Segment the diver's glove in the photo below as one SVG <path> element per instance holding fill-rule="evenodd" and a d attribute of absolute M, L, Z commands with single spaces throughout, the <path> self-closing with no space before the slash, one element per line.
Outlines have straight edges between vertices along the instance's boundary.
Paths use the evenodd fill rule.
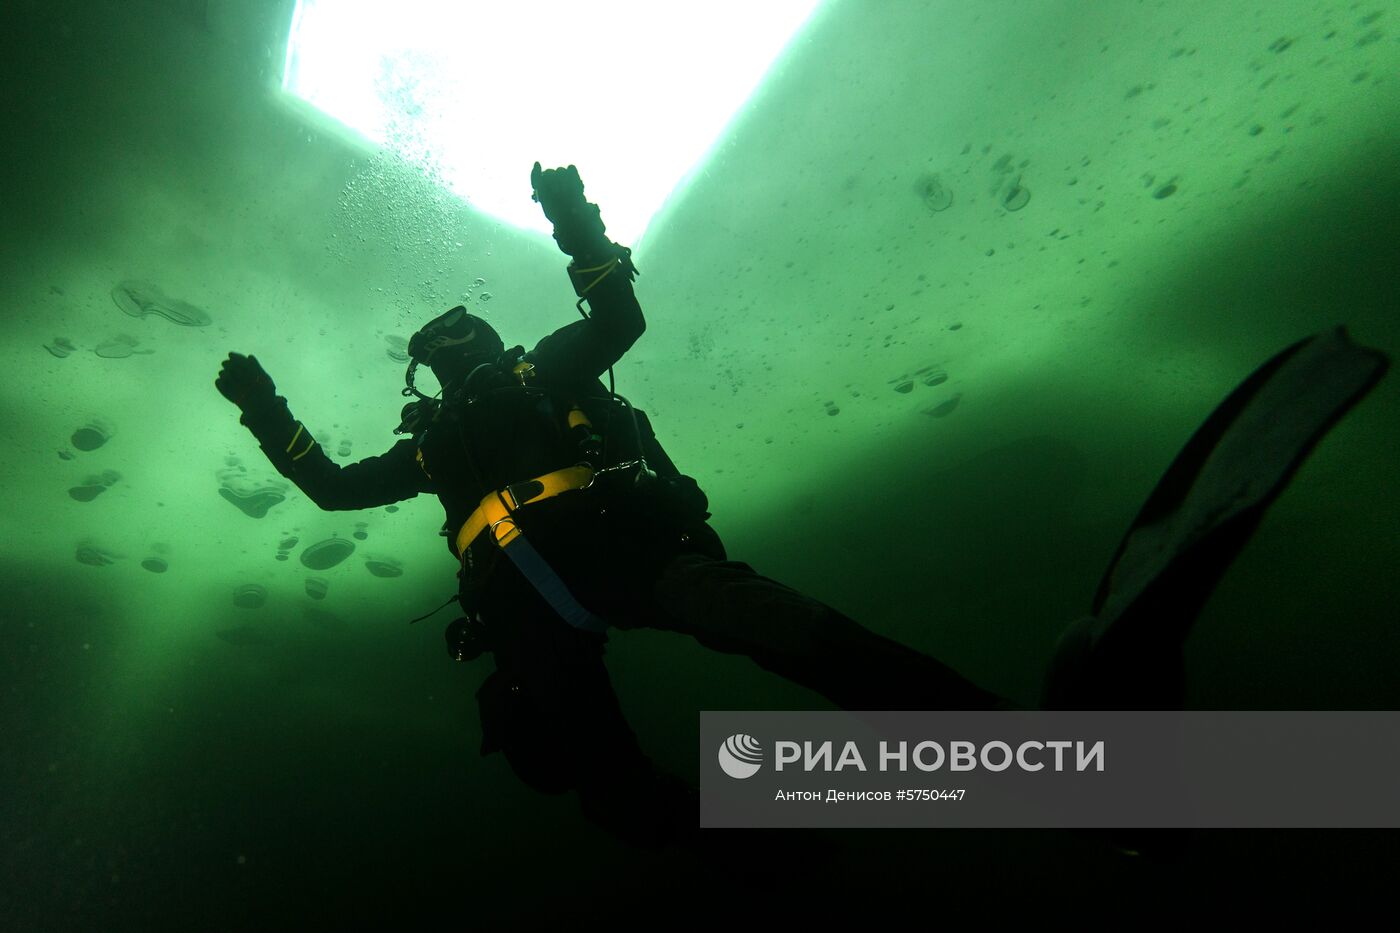
<path fill-rule="evenodd" d="M 531 173 L 532 199 L 540 203 L 546 216 L 554 226 L 554 238 L 562 251 L 587 265 L 596 262 L 605 262 L 621 249 L 607 239 L 598 205 L 585 201 L 582 182 L 574 165 L 558 169 L 542 170 L 540 162 L 535 162 Z"/>
<path fill-rule="evenodd" d="M 246 414 L 255 414 L 268 411 L 276 402 L 276 389 L 272 380 L 254 356 L 246 356 L 232 351 L 222 365 L 214 385 L 223 396 L 236 405 Z"/>

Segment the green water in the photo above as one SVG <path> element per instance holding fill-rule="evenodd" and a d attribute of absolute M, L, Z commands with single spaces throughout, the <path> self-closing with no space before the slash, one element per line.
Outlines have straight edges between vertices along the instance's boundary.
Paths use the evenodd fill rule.
<path fill-rule="evenodd" d="M 572 797 L 542 797 L 517 782 L 500 755 L 484 757 L 473 695 L 490 663 L 453 664 L 442 649 L 441 618 L 407 626 L 453 593 L 455 563 L 437 535 L 442 509 L 426 498 L 361 513 L 323 513 L 273 472 L 212 381 L 229 350 L 257 354 L 296 413 L 340 463 L 384 452 L 396 439 L 403 366 L 389 356 L 422 323 L 462 300 L 525 346 L 575 317 L 563 258 L 551 241 L 478 216 L 408 167 L 301 120 L 274 96 L 289 4 L 26 2 L 3 12 L 4 159 L 0 203 L 3 617 L 0 924 L 9 929 L 274 927 L 390 906 L 414 917 L 454 907 L 461 923 L 564 907 L 622 912 L 641 890 L 679 910 L 723 896 L 723 867 L 629 853 L 584 822 Z M 680 470 L 699 478 L 731 555 L 1028 704 L 1062 626 L 1081 612 L 1137 507 L 1194 428 L 1241 378 L 1283 346 L 1336 324 L 1392 356 L 1399 347 L 1400 9 L 1393 3 L 837 2 L 819 11 L 699 176 L 636 250 L 647 333 L 617 368 L 618 390 L 645 409 Z M 1392 374 L 1318 446 L 1215 593 L 1187 649 L 1192 708 L 1397 708 L 1399 383 Z M 1044 833 L 849 833 L 820 837 L 833 851 L 807 883 L 895 908 L 928 899 L 893 879 L 938 879 L 941 896 L 1090 905 L 1111 890 L 1154 904 L 1243 882 L 1255 891 L 1379 882 L 1400 851 L 1393 833 L 1214 834 L 1181 865 L 1142 868 L 1075 837 Z M 665 767 L 695 774 L 699 709 L 826 709 L 818 695 L 659 631 L 613 636 L 608 666 L 642 745 Z M 299 560 L 306 547 L 335 537 L 355 541 L 354 554 L 322 571 Z M 646 118 L 600 104 L 598 123 Z M 256 519 L 229 500 L 261 497 Z"/>

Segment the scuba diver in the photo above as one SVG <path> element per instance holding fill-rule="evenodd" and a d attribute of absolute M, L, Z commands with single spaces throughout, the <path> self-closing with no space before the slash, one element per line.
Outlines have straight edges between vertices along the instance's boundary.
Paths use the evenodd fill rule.
<path fill-rule="evenodd" d="M 624 718 L 602 659 L 609 629 L 648 627 L 688 634 L 715 651 L 740 654 L 850 710 L 1017 709 L 1018 704 L 985 690 L 933 658 L 894 641 L 728 557 L 698 482 L 678 469 L 659 442 L 645 413 L 616 392 L 611 368 L 645 332 L 645 321 L 634 292 L 631 250 L 608 240 L 598 206 L 585 200 L 577 168 L 542 170 L 538 161 L 530 174 L 534 197 L 551 223 L 583 316 L 539 340 L 532 350 L 507 346 L 489 323 L 458 305 L 429 322 L 411 338 L 399 440 L 384 453 L 344 466 L 334 463 L 297 418 L 255 357 L 230 352 L 215 382 L 276 469 L 324 510 L 371 509 L 423 494 L 437 495 L 446 513 L 441 533 L 458 563 L 460 617 L 447 626 L 448 653 L 463 661 L 491 652 L 495 667 L 476 692 L 483 730 L 482 755 L 501 750 L 519 779 L 543 793 L 577 792 L 585 817 L 626 842 L 646 847 L 693 842 L 698 835 L 699 795 L 694 784 L 655 767 Z M 1338 329 L 1294 344 L 1270 360 L 1221 405 L 1178 457 L 1127 534 L 1088 615 L 1063 635 L 1041 698 L 1045 708 L 1174 708 L 1182 702 L 1181 644 L 1208 593 L 1315 441 L 1381 377 L 1386 358 L 1354 344 Z M 419 366 L 429 368 L 442 388 L 430 397 L 415 384 Z"/>

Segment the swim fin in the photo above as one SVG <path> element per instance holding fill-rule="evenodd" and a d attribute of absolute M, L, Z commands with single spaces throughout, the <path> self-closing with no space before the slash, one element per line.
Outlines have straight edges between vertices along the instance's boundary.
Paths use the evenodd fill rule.
<path fill-rule="evenodd" d="M 1352 343 L 1343 327 L 1339 326 L 1288 346 L 1250 375 L 1215 409 L 1173 461 L 1124 537 L 1094 597 L 1090 615 L 1072 624 L 1061 637 L 1042 690 L 1043 709 L 1178 709 L 1185 700 L 1182 646 L 1210 593 L 1313 447 L 1382 378 L 1390 363 L 1384 353 Z"/>

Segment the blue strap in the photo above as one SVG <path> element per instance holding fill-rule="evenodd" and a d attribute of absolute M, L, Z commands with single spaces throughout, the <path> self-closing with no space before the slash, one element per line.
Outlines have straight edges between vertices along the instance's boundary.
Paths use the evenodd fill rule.
<path fill-rule="evenodd" d="M 502 548 L 521 572 L 534 586 L 540 594 L 566 622 L 578 628 L 602 634 L 608 628 L 608 623 L 590 611 L 577 601 L 563 581 L 526 539 L 522 533 Z"/>

